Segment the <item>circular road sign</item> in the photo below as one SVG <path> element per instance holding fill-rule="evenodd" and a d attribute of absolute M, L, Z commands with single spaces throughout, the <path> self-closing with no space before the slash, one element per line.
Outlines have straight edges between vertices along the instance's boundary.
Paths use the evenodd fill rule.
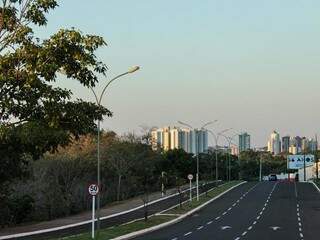
<path fill-rule="evenodd" d="M 189 180 L 192 180 L 193 179 L 193 175 L 191 174 L 189 174 L 188 177 Z"/>
<path fill-rule="evenodd" d="M 97 195 L 99 192 L 99 186 L 96 184 L 90 184 L 88 188 L 89 194 L 93 196 Z"/>

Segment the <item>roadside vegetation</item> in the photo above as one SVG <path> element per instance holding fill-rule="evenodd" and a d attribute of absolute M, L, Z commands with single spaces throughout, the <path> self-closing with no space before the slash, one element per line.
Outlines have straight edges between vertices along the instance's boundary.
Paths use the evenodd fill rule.
<path fill-rule="evenodd" d="M 139 220 L 131 223 L 113 227 L 101 230 L 97 239 L 102 239 L 106 240 L 111 239 L 130 233 L 137 231 L 155 226 L 169 221 L 179 217 L 179 215 L 184 214 L 197 207 L 203 204 L 213 198 L 226 191 L 232 187 L 240 183 L 242 181 L 232 181 L 225 184 L 218 186 L 210 191 L 200 196 L 199 201 L 194 198 L 192 202 L 189 201 L 182 204 L 182 206 L 178 206 L 175 208 L 164 213 L 159 215 L 155 215 L 148 218 L 148 221 L 143 220 Z M 81 234 L 73 236 L 60 238 L 53 240 L 87 240 L 91 239 L 90 233 L 84 233 L 86 234 Z"/>

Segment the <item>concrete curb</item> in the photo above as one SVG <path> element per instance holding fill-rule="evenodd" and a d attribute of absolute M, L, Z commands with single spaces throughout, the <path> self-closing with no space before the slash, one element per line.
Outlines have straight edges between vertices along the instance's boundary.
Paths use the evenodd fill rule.
<path fill-rule="evenodd" d="M 179 217 L 168 222 L 163 223 L 149 228 L 137 231 L 118 237 L 111 239 L 112 240 L 124 240 L 131 239 L 138 236 L 155 231 L 160 229 L 174 224 L 181 221 L 185 218 L 189 216 L 198 211 L 204 207 L 222 196 L 228 192 L 241 185 L 247 182 L 245 181 L 242 182 L 221 193 L 215 197 L 201 205 L 190 211 L 184 214 Z"/>
<path fill-rule="evenodd" d="M 314 183 L 314 181 L 309 181 L 312 183 L 319 193 L 320 193 L 320 189 L 317 185 L 317 184 Z"/>

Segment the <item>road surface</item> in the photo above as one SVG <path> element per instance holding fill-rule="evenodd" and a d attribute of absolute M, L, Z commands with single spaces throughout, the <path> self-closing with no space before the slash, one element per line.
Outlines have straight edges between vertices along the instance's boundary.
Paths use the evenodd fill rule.
<path fill-rule="evenodd" d="M 135 238 L 137 240 L 210 240 L 282 240 L 320 240 L 320 194 L 311 183 L 279 182 L 267 182 L 255 183 L 251 182 L 242 185 L 229 192 L 207 206 L 200 211 L 178 223 L 151 233 Z"/>

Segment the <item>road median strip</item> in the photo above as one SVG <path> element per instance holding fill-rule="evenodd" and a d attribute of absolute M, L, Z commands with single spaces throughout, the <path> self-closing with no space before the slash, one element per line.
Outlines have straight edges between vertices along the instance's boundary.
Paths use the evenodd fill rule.
<path fill-rule="evenodd" d="M 162 212 L 149 217 L 148 221 L 140 220 L 132 222 L 132 223 L 115 226 L 111 228 L 104 229 L 100 231 L 98 239 L 105 240 L 109 239 L 116 240 L 121 240 L 130 239 L 159 229 L 176 223 L 191 215 L 233 189 L 246 182 L 240 181 L 233 181 L 214 188 L 201 195 L 199 201 L 193 200 L 190 204 L 190 201 L 186 201 L 182 203 L 182 208 L 180 208 L 180 204 L 170 208 Z M 55 240 L 61 239 L 68 240 L 86 240 L 90 239 L 90 233 L 86 233 L 80 235 L 61 238 L 55 238 Z"/>

